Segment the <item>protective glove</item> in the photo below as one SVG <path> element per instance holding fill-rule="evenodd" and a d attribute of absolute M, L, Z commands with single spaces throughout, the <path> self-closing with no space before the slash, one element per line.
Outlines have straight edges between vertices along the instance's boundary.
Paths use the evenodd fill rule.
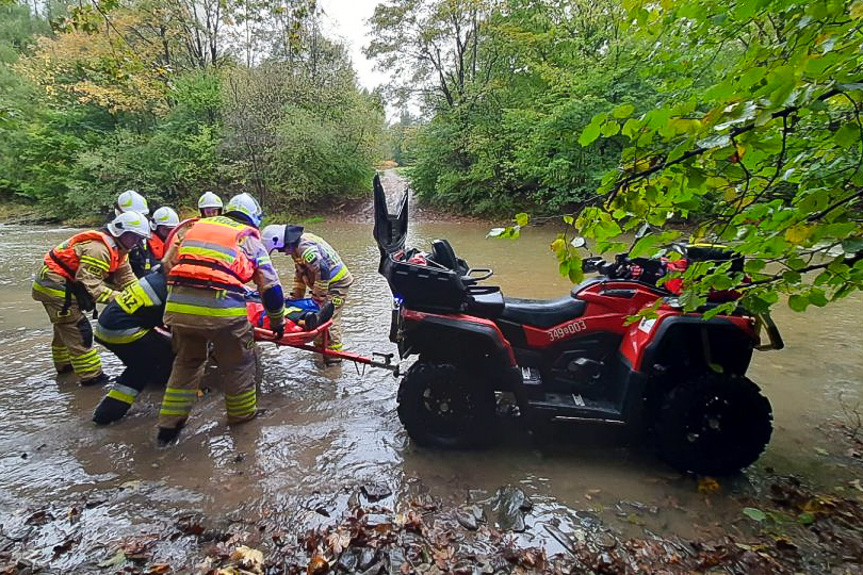
<path fill-rule="evenodd" d="M 271 330 L 274 336 L 273 339 L 277 341 L 283 338 L 285 332 L 285 328 L 284 319 L 280 317 L 279 321 L 273 321 L 271 318 Z"/>

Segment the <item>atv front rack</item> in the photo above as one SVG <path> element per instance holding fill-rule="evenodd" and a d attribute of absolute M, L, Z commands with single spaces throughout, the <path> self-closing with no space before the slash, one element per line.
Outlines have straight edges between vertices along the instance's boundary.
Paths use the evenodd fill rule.
<path fill-rule="evenodd" d="M 325 358 L 342 359 L 358 364 L 388 370 L 397 378 L 400 374 L 400 367 L 398 363 L 393 363 L 393 354 L 373 353 L 371 358 L 345 351 L 329 349 L 329 329 L 332 324 L 332 319 L 310 331 L 301 330 L 286 332 L 280 339 L 276 340 L 273 331 L 254 326 L 254 336 L 256 341 L 265 342 L 271 342 L 277 345 L 291 347 L 320 354 Z M 320 336 L 320 344 L 312 343 Z M 378 361 L 375 357 L 383 358 Z"/>

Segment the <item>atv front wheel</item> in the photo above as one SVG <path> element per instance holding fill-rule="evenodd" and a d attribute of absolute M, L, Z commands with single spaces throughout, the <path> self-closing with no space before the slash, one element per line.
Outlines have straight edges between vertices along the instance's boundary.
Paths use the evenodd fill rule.
<path fill-rule="evenodd" d="M 410 437 L 420 445 L 449 448 L 481 448 L 492 444 L 496 437 L 495 395 L 482 381 L 472 379 L 468 372 L 453 365 L 419 361 L 409 368 L 402 381 L 398 393 L 398 416 Z"/>
<path fill-rule="evenodd" d="M 762 395 L 758 386 L 746 377 L 733 375 L 708 374 L 682 383 L 673 388 L 663 399 L 654 429 L 660 456 L 679 471 L 707 475 L 728 475 L 747 467 L 759 458 L 770 439 L 772 431 L 772 410 L 769 401 Z"/>

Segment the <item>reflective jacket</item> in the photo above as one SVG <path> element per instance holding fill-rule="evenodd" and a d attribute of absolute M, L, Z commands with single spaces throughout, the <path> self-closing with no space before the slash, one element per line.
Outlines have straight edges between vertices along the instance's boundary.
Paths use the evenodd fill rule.
<path fill-rule="evenodd" d="M 244 284 L 251 280 L 255 267 L 241 248 L 241 243 L 249 236 L 260 238 L 257 230 L 221 215 L 200 220 L 189 229 L 180 245 L 178 252 L 178 263 L 172 269 L 168 279 L 170 284 L 233 291 L 245 293 Z"/>
<path fill-rule="evenodd" d="M 147 334 L 154 328 L 162 325 L 167 293 L 167 286 L 165 277 L 162 273 L 154 272 L 142 278 L 122 291 L 103 311 L 99 316 L 94 335 L 99 342 L 110 344 L 126 344 L 134 342 Z"/>
<path fill-rule="evenodd" d="M 177 264 L 171 268 L 168 277 L 169 289 L 165 320 L 168 325 L 194 325 L 200 328 L 208 323 L 203 318 L 233 318 L 246 316 L 245 283 L 253 279 L 262 293 L 280 283 L 257 230 L 223 216 L 200 219 L 188 229 L 177 250 Z M 280 308 L 274 315 L 280 317 L 284 314 Z"/>
<path fill-rule="evenodd" d="M 77 234 L 50 251 L 44 258 L 44 264 L 36 275 L 33 284 L 33 297 L 39 301 L 65 300 L 67 285 L 75 284 L 76 289 L 85 289 L 94 302 L 107 303 L 118 293 L 114 288 L 122 289 L 135 281 L 135 277 L 125 257 L 113 237 L 101 231 L 89 231 Z"/>
<path fill-rule="evenodd" d="M 302 297 L 307 287 L 311 288 L 313 297 L 319 300 L 325 298 L 330 285 L 340 281 L 343 286 L 349 286 L 353 279 L 348 269 L 337 252 L 323 239 L 312 233 L 303 233 L 297 247 L 291 254 L 295 267 L 294 283 L 292 292 L 295 297 Z"/>
<path fill-rule="evenodd" d="M 53 271 L 68 280 L 74 281 L 78 270 L 82 262 L 92 265 L 103 270 L 106 275 L 115 272 L 123 262 L 125 256 L 121 254 L 114 238 L 104 232 L 93 230 L 80 233 L 65 241 L 48 252 L 44 259 L 45 265 Z M 111 259 L 108 263 L 83 255 L 79 255 L 75 248 L 77 244 L 90 241 L 99 241 L 105 244 L 109 249 Z"/>

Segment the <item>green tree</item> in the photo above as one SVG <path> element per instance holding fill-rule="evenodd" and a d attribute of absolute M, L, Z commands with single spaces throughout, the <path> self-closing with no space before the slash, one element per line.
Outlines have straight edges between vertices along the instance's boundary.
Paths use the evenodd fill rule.
<path fill-rule="evenodd" d="M 704 0 L 652 3 L 630 0 L 624 3 L 633 25 L 627 33 L 644 39 L 651 49 L 640 53 L 647 74 L 679 78 L 662 83 L 662 105 L 640 114 L 628 103 L 594 116 L 580 138 L 581 145 L 591 145 L 597 138 L 620 133 L 626 141 L 618 167 L 604 174 L 597 202 L 581 211 L 575 223 L 576 231 L 599 239 L 599 250 L 624 249 L 620 235 L 648 226 L 654 231 L 634 244 L 633 254 L 650 255 L 657 245 L 681 234 L 667 229 L 670 221 L 699 213 L 701 223 L 691 239 L 726 243 L 747 257 L 745 273 L 753 281 L 743 284 L 743 273 L 732 274 L 725 265 L 712 270 L 693 265 L 684 275 L 684 303 L 689 310 L 702 303 L 708 290 L 737 286 L 745 292 L 745 304 L 756 312 L 766 309 L 785 293 L 793 310 L 825 305 L 863 287 L 863 211 L 863 124 L 860 117 L 863 98 L 863 1 L 738 0 L 730 4 Z M 719 68 L 706 89 L 691 90 L 705 65 Z M 563 242 L 557 244 L 560 258 L 568 262 L 572 254 Z M 730 51 L 734 59 L 722 58 Z"/>

